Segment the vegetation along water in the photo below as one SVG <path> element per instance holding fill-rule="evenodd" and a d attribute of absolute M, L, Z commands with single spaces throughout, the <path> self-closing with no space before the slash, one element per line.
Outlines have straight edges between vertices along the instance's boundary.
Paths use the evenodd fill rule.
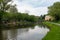
<path fill-rule="evenodd" d="M 28 9 L 28 8 L 30 8 L 30 6 L 33 6 L 33 5 L 27 6 L 27 5 L 24 5 L 24 8 L 21 9 L 21 10 L 25 10 L 24 12 L 19 12 L 19 10 L 18 10 L 19 8 L 17 8 L 17 4 L 19 4 L 20 7 L 20 4 L 18 3 L 18 1 L 16 1 L 17 2 L 17 4 L 14 4 L 15 3 L 15 0 L 0 0 L 0 40 L 60 40 L 60 2 L 56 2 L 54 1 L 55 3 L 52 5 L 48 7 L 48 9 L 46 9 L 46 10 L 48 10 L 48 12 L 46 11 L 47 14 L 44 15 L 45 12 L 45 9 L 44 9 L 46 7 L 47 8 L 46 6 L 45 7 L 39 7 L 39 8 L 36 8 L 37 6 L 34 7 L 32 7 L 32 9 Z M 36 2 L 38 3 L 38 7 L 40 2 L 38 0 L 32 1 L 35 2 L 34 4 L 37 5 Z M 41 16 L 31 15 L 28 13 L 33 12 L 31 14 L 33 14 L 35 13 Z M 43 13 L 41 15 L 37 13 L 40 13 L 40 12 Z M 23 5 L 24 3 L 22 3 L 23 0 L 20 0 Z M 26 4 L 28 3 L 29 4 L 29 2 L 26 3 Z M 27 11 L 26 11 L 26 8 L 27 8 Z M 39 10 L 41 8 L 42 10 Z M 49 2 L 50 4 L 52 3 Z M 27 7 L 25 8 L 25 6 Z M 41 12 L 43 10 L 43 12 Z M 35 12 L 36 10 L 37 12 Z M 43 3 L 44 4 L 45 2 Z M 22 5 L 21 6 L 23 7 Z M 34 9 L 32 10 L 32 9 Z M 29 11 L 29 10 L 31 10 Z M 40 24 L 38 25 L 38 24 Z M 25 1 L 26 1 L 26 0 Z M 28 0 L 27 1 L 28 1 Z M 43 2 L 43 1 L 42 1 Z M 38 2 L 39 2 L 39 3 Z M 41 5 L 41 4 L 40 4 Z M 24 8 L 25 8 L 25 9 Z M 38 10 L 37 10 L 38 9 Z M 42 25 L 43 24 L 43 25 Z"/>

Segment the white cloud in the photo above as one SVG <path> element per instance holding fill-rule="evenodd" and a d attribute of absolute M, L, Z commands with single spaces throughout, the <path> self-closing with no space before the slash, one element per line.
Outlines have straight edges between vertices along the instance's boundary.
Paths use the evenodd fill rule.
<path fill-rule="evenodd" d="M 60 1 L 60 0 L 14 0 L 14 4 L 17 4 L 17 7 L 18 11 L 23 13 L 27 11 L 29 11 L 29 15 L 33 15 L 38 16 L 42 15 L 47 14 L 48 8 L 47 7 L 51 5 L 55 2 Z"/>
<path fill-rule="evenodd" d="M 48 9 L 46 8 L 48 7 L 39 7 L 37 8 L 32 8 L 34 9 L 29 11 L 31 12 L 28 14 L 33 15 L 39 16 L 42 15 L 47 14 Z"/>
<path fill-rule="evenodd" d="M 35 8 L 27 4 L 23 4 L 22 2 L 22 6 L 20 3 L 19 6 L 17 6 L 19 12 L 20 12 L 24 13 L 26 10 L 29 11 L 29 15 L 32 15 L 39 16 L 43 14 L 47 14 L 47 9 L 48 11 L 47 7 L 39 7 Z"/>

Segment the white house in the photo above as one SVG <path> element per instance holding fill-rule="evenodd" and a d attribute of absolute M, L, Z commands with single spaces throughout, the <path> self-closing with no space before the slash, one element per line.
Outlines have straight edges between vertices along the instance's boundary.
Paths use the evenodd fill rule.
<path fill-rule="evenodd" d="M 51 16 L 49 15 L 48 15 L 46 16 L 45 17 L 46 22 L 47 21 L 51 21 L 55 19 Z"/>

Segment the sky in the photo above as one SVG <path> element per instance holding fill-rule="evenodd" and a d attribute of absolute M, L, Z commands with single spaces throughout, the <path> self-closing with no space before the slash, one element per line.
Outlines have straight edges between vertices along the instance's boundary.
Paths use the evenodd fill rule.
<path fill-rule="evenodd" d="M 48 13 L 48 7 L 52 5 L 53 5 L 54 2 L 59 2 L 60 0 L 13 0 L 13 4 L 14 4 L 18 5 L 16 6 L 18 10 L 18 12 L 24 13 L 28 13 L 29 15 L 33 15 L 38 16 L 43 15 Z"/>

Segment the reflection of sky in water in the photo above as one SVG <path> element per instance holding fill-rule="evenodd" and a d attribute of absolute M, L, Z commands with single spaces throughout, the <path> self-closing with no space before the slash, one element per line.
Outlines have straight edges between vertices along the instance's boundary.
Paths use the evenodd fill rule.
<path fill-rule="evenodd" d="M 41 40 L 41 39 L 46 35 L 49 30 L 48 28 L 44 27 L 35 26 L 35 28 L 34 29 L 30 28 L 24 28 L 11 30 L 6 31 L 8 30 L 4 31 L 8 33 L 8 35 L 7 33 L 9 40 Z M 6 34 L 5 33 L 5 35 L 6 35 Z M 11 39 L 11 38 L 12 38 L 13 39 Z"/>
<path fill-rule="evenodd" d="M 49 30 L 49 29 L 42 27 L 35 26 L 35 28 L 33 29 L 29 28 L 28 32 L 22 33 L 20 36 L 19 34 L 17 39 L 20 40 L 40 40 L 46 35 Z"/>

